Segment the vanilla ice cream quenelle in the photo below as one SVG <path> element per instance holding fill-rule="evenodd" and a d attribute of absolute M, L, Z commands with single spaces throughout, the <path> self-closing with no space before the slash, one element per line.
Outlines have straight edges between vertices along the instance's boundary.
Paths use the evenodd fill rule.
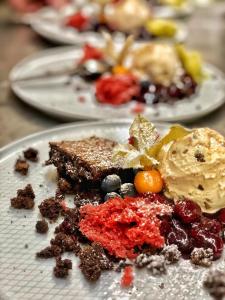
<path fill-rule="evenodd" d="M 166 188 L 165 195 L 172 199 L 175 201 L 189 199 L 197 203 L 201 208 L 203 212 L 213 213 L 225 207 L 225 138 L 215 131 L 208 128 L 199 128 L 192 131 L 185 136 L 162 147 L 159 154 L 160 165 L 159 169 L 164 180 Z"/>

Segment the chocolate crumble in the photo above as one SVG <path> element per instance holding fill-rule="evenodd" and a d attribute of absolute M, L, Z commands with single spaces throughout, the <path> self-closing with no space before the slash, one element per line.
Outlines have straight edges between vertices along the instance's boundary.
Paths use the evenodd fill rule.
<path fill-rule="evenodd" d="M 24 154 L 25 159 L 29 160 L 33 162 L 37 162 L 38 160 L 38 151 L 35 149 L 33 148 L 29 148 L 23 152 Z"/>
<path fill-rule="evenodd" d="M 181 252 L 179 250 L 177 245 L 173 244 L 171 245 L 169 245 L 165 246 L 161 253 L 165 258 L 165 263 L 168 264 L 172 264 L 178 262 L 181 257 Z"/>
<path fill-rule="evenodd" d="M 45 220 L 39 220 L 38 222 L 37 220 L 36 227 L 36 231 L 41 234 L 43 234 L 47 233 L 49 228 L 48 225 L 47 221 Z"/>
<path fill-rule="evenodd" d="M 62 250 L 59 246 L 55 245 L 51 245 L 53 246 L 49 246 L 40 251 L 41 252 L 36 253 L 36 255 L 38 258 L 42 258 L 46 259 L 48 258 L 57 257 L 62 254 Z"/>
<path fill-rule="evenodd" d="M 76 208 L 69 208 L 65 213 L 63 222 L 55 228 L 55 233 L 59 233 L 59 232 L 71 235 L 72 234 L 77 234 L 78 230 L 79 216 L 79 210 Z"/>
<path fill-rule="evenodd" d="M 69 270 L 72 269 L 72 261 L 68 259 L 66 259 L 62 260 L 61 257 L 57 257 L 56 260 L 56 266 L 54 268 L 54 273 L 55 277 L 60 278 L 64 278 L 68 276 L 69 274 Z"/>
<path fill-rule="evenodd" d="M 55 198 L 53 197 L 46 199 L 42 201 L 42 203 L 38 206 L 41 214 L 44 217 L 49 219 L 55 222 L 60 215 L 62 210 L 62 207 L 59 201 L 55 200 Z"/>
<path fill-rule="evenodd" d="M 32 187 L 29 183 L 24 189 L 18 189 L 17 193 L 17 197 L 11 199 L 11 205 L 13 208 L 20 209 L 31 209 L 33 208 L 35 203 L 34 204 L 35 195 Z"/>
<path fill-rule="evenodd" d="M 18 159 L 17 160 L 14 167 L 15 172 L 17 172 L 24 176 L 26 176 L 28 173 L 29 168 L 29 164 L 26 162 L 27 161 L 20 158 Z"/>
<path fill-rule="evenodd" d="M 146 254 L 142 253 L 143 254 L 138 255 L 135 261 L 135 265 L 139 268 L 141 268 L 147 266 L 151 260 L 150 261 L 150 256 Z"/>
<path fill-rule="evenodd" d="M 210 248 L 206 249 L 202 248 L 194 248 L 191 254 L 191 262 L 196 265 L 199 265 L 205 267 L 210 267 L 212 265 L 213 257 L 213 250 Z"/>
<path fill-rule="evenodd" d="M 68 251 L 69 252 L 74 250 L 75 249 L 76 241 L 72 236 L 64 234 L 65 233 L 60 233 L 56 234 L 55 238 L 51 240 L 51 245 L 56 245 L 62 249 L 62 252 Z"/>
<path fill-rule="evenodd" d="M 81 261 L 80 268 L 85 277 L 90 281 L 95 281 L 100 277 L 102 269 L 103 270 L 107 270 L 112 269 L 113 265 L 112 264 L 105 255 L 104 250 L 99 244 L 93 243 L 92 246 L 88 246 L 81 250 L 80 255 L 79 253 L 80 261 Z"/>
<path fill-rule="evenodd" d="M 147 265 L 147 269 L 153 274 L 151 275 L 159 275 L 164 274 L 166 273 L 165 260 L 164 256 L 160 255 L 153 255 L 149 257 L 149 261 Z"/>
<path fill-rule="evenodd" d="M 207 289 L 211 296 L 218 300 L 223 298 L 225 295 L 225 272 L 218 270 L 211 270 L 208 274 L 206 278 L 203 283 L 205 288 Z"/>

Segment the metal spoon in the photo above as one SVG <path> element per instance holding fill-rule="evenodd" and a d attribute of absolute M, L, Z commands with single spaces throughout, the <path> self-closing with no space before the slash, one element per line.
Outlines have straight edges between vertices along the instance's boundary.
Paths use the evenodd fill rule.
<path fill-rule="evenodd" d="M 85 63 L 69 69 L 55 70 L 50 70 L 42 74 L 30 75 L 26 77 L 11 79 L 10 78 L 10 83 L 14 84 L 15 83 L 20 83 L 24 84 L 28 83 L 37 84 L 45 84 L 46 86 L 46 80 L 52 79 L 56 79 L 61 76 L 62 76 L 71 77 L 78 75 L 81 77 L 88 78 L 96 78 L 100 76 L 104 73 L 110 70 L 111 66 L 104 61 L 93 60 L 89 60 L 85 62 Z M 51 84 L 53 83 L 52 81 Z"/>

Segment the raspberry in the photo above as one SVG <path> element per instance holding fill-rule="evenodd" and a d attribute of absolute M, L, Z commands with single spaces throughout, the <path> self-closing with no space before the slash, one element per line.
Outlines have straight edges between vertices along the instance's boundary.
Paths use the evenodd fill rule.
<path fill-rule="evenodd" d="M 190 200 L 185 200 L 177 203 L 174 207 L 174 213 L 183 223 L 187 224 L 192 223 L 199 220 L 201 216 L 201 209 L 197 204 Z"/>

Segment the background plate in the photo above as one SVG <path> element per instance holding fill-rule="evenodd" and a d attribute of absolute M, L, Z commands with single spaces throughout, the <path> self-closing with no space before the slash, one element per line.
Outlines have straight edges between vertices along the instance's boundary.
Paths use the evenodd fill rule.
<path fill-rule="evenodd" d="M 103 39 L 101 34 L 92 31 L 88 32 L 83 32 L 81 33 L 72 28 L 66 27 L 63 24 L 66 16 L 71 15 L 77 9 L 73 6 L 67 6 L 59 12 L 50 7 L 45 8 L 41 9 L 38 13 L 31 15 L 27 17 L 27 21 L 31 26 L 36 33 L 50 41 L 60 44 L 68 45 L 69 44 L 82 45 L 86 43 L 101 43 Z M 183 23 L 178 22 L 178 31 L 174 39 L 178 42 L 182 42 L 186 40 L 187 36 L 187 32 L 186 28 Z M 88 4 L 83 10 L 85 11 L 87 15 L 91 15 L 96 14 L 97 9 L 95 5 Z M 120 33 L 114 35 L 115 40 L 120 41 L 124 39 L 124 35 Z M 159 9 L 158 13 L 166 15 L 168 11 Z"/>
<path fill-rule="evenodd" d="M 86 281 L 78 268 L 78 259 L 73 256 L 73 269 L 68 279 L 55 279 L 52 274 L 54 259 L 41 260 L 35 259 L 35 253 L 49 244 L 55 225 L 50 224 L 50 230 L 47 235 L 38 235 L 35 231 L 35 225 L 38 218 L 38 205 L 43 199 L 54 195 L 56 187 L 54 179 L 55 169 L 51 167 L 43 167 L 42 163 L 48 158 L 48 142 L 53 140 L 72 139 L 78 139 L 94 135 L 110 138 L 123 143 L 128 136 L 129 120 L 115 120 L 106 122 L 100 122 L 63 126 L 27 137 L 0 150 L 0 191 L 1 195 L 0 208 L 0 300 L 75 300 L 87 300 L 91 299 L 104 300 L 130 299 L 153 300 L 172 300 L 177 299 L 188 300 L 211 299 L 202 288 L 202 279 L 207 271 L 203 268 L 194 267 L 187 261 L 181 260 L 178 265 L 169 267 L 167 275 L 156 277 L 151 276 L 144 270 L 138 271 L 135 277 L 135 283 L 132 289 L 121 289 L 119 284 L 121 274 L 114 272 L 104 272 L 97 284 L 91 284 Z M 28 182 L 32 184 L 36 195 L 35 202 L 35 209 L 30 211 L 10 209 L 10 198 L 15 197 L 17 188 L 23 188 Z M 40 161 L 31 165 L 29 175 L 24 177 L 14 173 L 13 169 L 15 161 L 26 148 L 31 146 L 37 148 L 40 153 Z M 169 129 L 167 124 L 155 124 L 162 135 Z M 225 267 L 224 260 L 222 259 L 216 263 L 221 269 Z M 160 288 L 160 283 L 164 283 L 164 289 Z"/>
<path fill-rule="evenodd" d="M 93 86 L 85 82 L 78 77 L 74 77 L 70 83 L 65 76 L 61 76 L 56 79 L 40 80 L 34 84 L 30 82 L 16 83 L 12 83 L 12 89 L 22 100 L 44 112 L 54 116 L 59 117 L 64 120 L 87 119 L 101 119 L 133 117 L 136 104 L 133 102 L 116 107 L 97 103 L 95 99 Z M 225 102 L 224 79 L 223 74 L 217 69 L 210 65 L 205 65 L 205 71 L 211 75 L 203 82 L 196 96 L 172 104 L 162 104 L 146 106 L 144 114 L 152 120 L 163 121 L 189 121 L 203 116 L 211 112 L 221 106 Z M 62 47 L 57 49 L 46 50 L 27 58 L 13 68 L 10 77 L 12 81 L 16 79 L 29 76 L 33 74 L 42 74 L 50 70 L 55 70 L 70 67 L 80 59 L 82 52 L 81 48 L 69 47 Z"/>

